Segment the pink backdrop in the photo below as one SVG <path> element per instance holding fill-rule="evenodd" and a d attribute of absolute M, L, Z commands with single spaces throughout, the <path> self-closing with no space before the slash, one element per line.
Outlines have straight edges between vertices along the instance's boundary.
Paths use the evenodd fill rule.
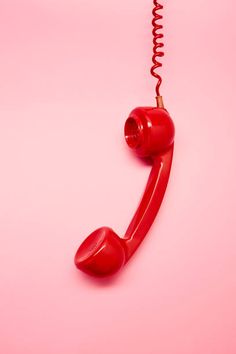
<path fill-rule="evenodd" d="M 236 167 L 235 72 L 236 52 L 235 1 L 200 0 L 164 1 L 166 55 L 163 59 L 163 96 L 176 125 L 176 146 L 170 184 L 158 218 L 141 248 L 119 275 L 113 279 L 99 282 L 89 278 L 76 271 L 73 264 L 74 253 L 85 236 L 99 226 L 108 225 L 122 235 L 128 224 L 139 200 L 148 177 L 150 167 L 142 164 L 127 150 L 123 137 L 123 126 L 128 113 L 136 106 L 154 104 L 154 81 L 149 74 L 152 47 L 151 22 L 152 1 L 141 0 L 117 1 L 102 0 L 90 2 L 86 0 L 0 0 L 0 261 L 0 352 L 4 354 L 197 354 L 236 354 L 236 215 Z"/>

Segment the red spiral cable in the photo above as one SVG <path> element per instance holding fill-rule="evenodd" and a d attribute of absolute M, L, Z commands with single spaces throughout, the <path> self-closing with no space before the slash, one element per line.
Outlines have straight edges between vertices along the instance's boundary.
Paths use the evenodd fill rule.
<path fill-rule="evenodd" d="M 154 17 L 152 21 L 153 28 L 152 32 L 153 36 L 153 43 L 154 45 L 153 50 L 153 54 L 152 59 L 153 65 L 150 71 L 151 71 L 152 76 L 158 79 L 158 81 L 156 87 L 156 92 L 157 96 L 160 96 L 160 86 L 162 82 L 161 76 L 155 70 L 162 66 L 162 63 L 157 59 L 164 56 L 164 52 L 159 50 L 159 48 L 163 48 L 164 44 L 158 40 L 164 37 L 162 33 L 158 33 L 161 28 L 162 30 L 163 26 L 157 23 L 157 22 L 163 18 L 164 17 L 157 12 L 162 9 L 163 9 L 163 6 L 156 1 L 158 0 L 154 0 L 153 2 L 154 4 L 154 8 L 152 12 L 152 13 Z"/>

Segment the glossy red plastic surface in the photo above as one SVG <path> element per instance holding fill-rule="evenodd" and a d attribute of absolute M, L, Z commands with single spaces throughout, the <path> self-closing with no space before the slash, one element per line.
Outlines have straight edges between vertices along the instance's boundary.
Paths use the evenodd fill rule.
<path fill-rule="evenodd" d="M 144 194 L 136 212 L 123 238 L 120 238 L 111 228 L 103 227 L 98 229 L 88 236 L 79 248 L 75 256 L 75 263 L 78 268 L 88 274 L 100 277 L 114 274 L 126 263 L 135 251 L 146 235 L 154 220 L 162 202 L 169 178 L 172 160 L 174 141 L 174 125 L 167 111 L 162 108 L 140 107 L 133 110 L 130 114 L 125 124 L 125 139 L 130 148 L 134 149 L 139 157 L 148 157 L 152 159 L 153 164 Z"/>

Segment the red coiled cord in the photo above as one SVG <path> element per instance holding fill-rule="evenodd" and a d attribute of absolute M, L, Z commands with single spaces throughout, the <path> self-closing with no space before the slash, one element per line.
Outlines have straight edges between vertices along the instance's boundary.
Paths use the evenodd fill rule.
<path fill-rule="evenodd" d="M 158 81 L 156 87 L 156 95 L 160 97 L 160 86 L 162 82 L 162 78 L 158 73 L 157 75 L 156 69 L 157 69 L 162 66 L 162 62 L 161 64 L 157 59 L 164 56 L 164 52 L 159 50 L 159 48 L 161 48 L 165 45 L 161 42 L 159 42 L 159 39 L 163 38 L 163 34 L 162 33 L 158 33 L 159 30 L 163 28 L 164 27 L 156 22 L 163 18 L 163 16 L 159 14 L 158 13 L 159 10 L 163 9 L 163 6 L 156 1 L 158 0 L 154 0 L 154 8 L 152 12 L 152 13 L 154 17 L 152 21 L 153 29 L 152 33 L 153 35 L 153 45 L 154 43 L 153 52 L 154 53 L 152 59 L 153 65 L 150 71 L 153 76 L 158 79 Z"/>

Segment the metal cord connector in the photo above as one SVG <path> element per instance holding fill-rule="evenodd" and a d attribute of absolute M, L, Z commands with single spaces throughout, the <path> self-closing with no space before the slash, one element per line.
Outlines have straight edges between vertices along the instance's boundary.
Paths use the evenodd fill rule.
<path fill-rule="evenodd" d="M 157 107 L 160 108 L 164 108 L 163 96 L 162 98 L 162 96 L 158 96 L 156 97 Z"/>

